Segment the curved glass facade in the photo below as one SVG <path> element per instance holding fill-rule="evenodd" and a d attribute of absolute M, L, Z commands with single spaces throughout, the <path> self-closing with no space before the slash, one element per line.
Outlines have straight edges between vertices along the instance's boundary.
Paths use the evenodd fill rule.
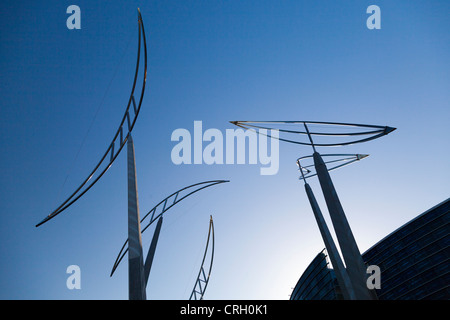
<path fill-rule="evenodd" d="M 450 300 L 450 252 L 449 248 L 450 240 L 450 198 L 430 209 L 404 225 L 386 237 L 362 254 L 363 259 L 367 265 L 377 265 L 381 271 L 381 288 L 377 290 L 379 300 L 420 300 L 424 299 L 439 300 Z M 299 280 L 291 296 L 291 300 L 317 300 L 340 299 L 339 288 L 333 270 L 329 268 L 326 256 L 326 251 L 322 251 L 307 268 Z M 325 282 L 333 285 L 321 286 L 321 279 L 328 279 Z M 328 292 L 326 288 L 331 288 L 335 293 Z M 318 288 L 311 289 L 314 285 Z"/>
<path fill-rule="evenodd" d="M 318 254 L 307 268 L 297 284 L 291 296 L 291 300 L 333 300 L 342 299 L 334 272 L 330 264 L 325 250 L 324 250 Z"/>

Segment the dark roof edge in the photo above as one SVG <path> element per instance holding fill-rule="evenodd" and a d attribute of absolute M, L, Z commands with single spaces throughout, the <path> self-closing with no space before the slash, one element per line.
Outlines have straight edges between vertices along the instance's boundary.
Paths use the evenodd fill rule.
<path fill-rule="evenodd" d="M 450 201 L 450 198 L 447 198 L 447 199 L 437 204 L 416 217 L 407 222 L 390 233 L 377 242 L 368 249 L 363 253 L 361 254 L 363 255 L 367 253 L 382 242 L 401 229 L 405 227 L 428 213 L 433 210 L 441 206 Z"/>

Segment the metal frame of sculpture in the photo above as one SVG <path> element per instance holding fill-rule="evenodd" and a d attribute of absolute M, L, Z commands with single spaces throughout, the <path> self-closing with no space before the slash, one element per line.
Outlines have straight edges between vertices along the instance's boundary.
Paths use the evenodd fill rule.
<path fill-rule="evenodd" d="M 106 151 L 89 175 L 69 197 L 51 213 L 35 226 L 38 227 L 56 216 L 68 208 L 86 193 L 89 189 L 95 185 L 111 166 L 121 151 L 130 136 L 135 124 L 141 108 L 145 90 L 147 74 L 147 50 L 144 26 L 140 10 L 138 10 L 138 23 L 139 35 L 136 68 L 132 88 L 125 112 L 113 138 Z M 134 96 L 140 67 L 141 49 L 141 38 L 142 38 L 144 53 L 144 66 L 141 93 L 137 105 Z M 95 179 L 88 183 L 97 172 L 98 174 Z M 133 106 L 133 113 L 130 112 L 131 106 Z M 115 146 L 118 141 L 118 147 Z M 103 169 L 99 168 L 104 165 Z M 107 161 L 110 154 L 109 161 Z M 125 129 L 126 133 L 124 134 Z"/>
<path fill-rule="evenodd" d="M 192 185 L 179 190 L 168 197 L 155 206 L 142 220 L 140 219 L 137 186 L 137 180 L 134 145 L 131 133 L 133 129 L 140 111 L 145 91 L 147 76 L 147 47 L 144 26 L 140 11 L 138 8 L 138 44 L 136 68 L 131 91 L 124 114 L 112 140 L 101 159 L 83 182 L 77 187 L 73 193 L 52 212 L 36 225 L 36 228 L 52 219 L 72 205 L 94 186 L 109 169 L 127 143 L 128 206 L 128 237 L 113 267 L 112 275 L 125 254 L 128 253 L 129 300 L 146 300 L 146 287 L 163 219 L 162 214 L 179 202 L 189 196 L 205 188 L 228 181 L 224 180 L 207 181 Z M 157 219 L 158 221 L 145 263 L 143 258 L 141 234 Z M 143 72 L 142 86 L 138 102 L 136 104 L 135 93 L 139 72 Z M 152 213 L 149 224 L 141 231 L 141 223 Z M 142 46 L 144 59 L 143 71 L 141 71 L 140 65 Z M 164 203 L 161 213 L 155 216 L 156 210 Z M 188 189 L 192 191 L 186 195 L 179 197 L 182 192 Z M 173 202 L 166 208 L 169 198 Z M 128 243 L 128 249 L 123 250 Z M 198 187 L 192 192 L 193 187 Z"/>
<path fill-rule="evenodd" d="M 160 221 L 164 213 L 170 209 L 178 203 L 184 199 L 202 190 L 212 186 L 220 184 L 229 182 L 229 180 L 213 180 L 211 181 L 206 181 L 190 185 L 179 190 L 173 193 L 162 200 L 156 205 L 142 218 L 141 223 L 143 223 L 147 217 L 151 214 L 150 220 L 146 226 L 142 230 L 143 234 L 156 220 Z M 128 248 L 126 248 L 128 240 L 126 240 L 120 250 L 114 263 L 110 276 L 112 276 L 122 260 L 125 255 L 128 251 Z M 183 194 L 183 192 L 187 192 L 187 194 Z M 161 210 L 161 212 L 157 211 Z"/>
<path fill-rule="evenodd" d="M 203 297 L 206 291 L 207 286 L 209 282 L 210 277 L 213 263 L 214 253 L 215 240 L 214 235 L 214 228 L 213 219 L 211 215 L 210 217 L 209 230 L 205 249 L 200 269 L 197 278 L 190 296 L 189 300 L 203 300 Z M 205 272 L 205 262 L 208 252 L 210 241 L 211 243 L 211 258 L 209 262 L 209 266 L 207 274 Z"/>
<path fill-rule="evenodd" d="M 275 129 L 280 132 L 303 135 L 308 137 L 309 141 L 304 142 L 281 138 L 275 138 L 283 141 L 296 144 L 311 146 L 315 147 L 324 146 L 328 147 L 333 146 L 342 146 L 364 142 L 376 139 L 382 136 L 386 135 L 395 130 L 395 128 L 385 126 L 361 124 L 349 123 L 328 122 L 310 121 L 231 121 L 229 122 L 241 128 L 254 130 L 257 129 L 264 129 L 268 130 L 273 129 L 273 125 L 285 124 L 294 125 L 299 125 L 305 129 L 303 130 L 297 130 Z M 364 129 L 364 131 L 354 132 L 350 131 L 346 132 L 310 132 L 307 125 L 315 125 L 332 126 L 344 128 L 359 128 Z M 312 143 L 311 138 L 315 136 L 341 137 L 352 137 L 369 136 L 359 139 L 355 139 L 351 141 L 343 141 L 335 143 Z M 256 125 L 260 123 L 264 124 L 264 126 Z M 266 135 L 269 137 L 274 138 L 269 134 Z"/>
<path fill-rule="evenodd" d="M 342 157 L 334 160 L 325 161 L 325 164 L 338 163 L 333 167 L 327 169 L 330 171 L 338 169 L 351 164 L 357 161 L 359 161 L 369 156 L 370 155 L 364 154 L 322 154 L 321 157 Z M 311 155 L 298 158 L 296 162 L 302 175 L 298 178 L 305 180 L 306 178 L 310 178 L 317 175 L 317 173 L 313 173 L 309 168 L 314 167 L 314 164 L 308 165 L 301 165 L 301 161 L 302 161 L 308 158 L 312 158 L 314 156 Z"/>
<path fill-rule="evenodd" d="M 302 166 L 300 162 L 302 160 L 313 157 L 314 156 L 304 156 L 296 160 L 301 175 L 299 179 L 304 181 L 304 187 L 323 240 L 331 262 L 333 266 L 338 283 L 341 289 L 341 292 L 345 300 L 355 300 L 356 297 L 351 280 L 346 270 L 335 243 L 332 237 L 316 199 L 312 189 L 307 182 L 307 179 L 317 175 L 317 173 L 313 173 L 308 168 L 315 165 Z M 368 157 L 368 155 L 352 154 L 325 154 L 321 157 L 344 157 L 333 160 L 326 161 L 325 164 L 345 162 L 328 169 L 329 172 Z"/>
<path fill-rule="evenodd" d="M 306 141 L 301 141 L 276 137 L 272 137 L 289 143 L 311 146 L 314 152 L 311 156 L 303 157 L 298 159 L 312 157 L 314 161 L 314 166 L 325 200 L 332 221 L 345 263 L 345 268 L 313 193 L 306 181 L 304 168 L 299 167 L 305 184 L 305 189 L 322 236 L 336 272 L 336 275 L 345 299 L 371 300 L 377 299 L 374 290 L 368 290 L 366 282 L 367 276 L 365 264 L 361 255 L 330 176 L 329 171 L 321 155 L 317 152 L 316 147 L 322 147 L 343 146 L 365 142 L 379 138 L 388 134 L 397 129 L 387 126 L 369 125 L 363 124 L 313 121 L 229 121 L 233 124 L 242 128 L 254 130 L 259 129 L 275 129 L 281 132 L 307 137 Z M 335 142 L 318 143 L 313 140 L 318 136 L 339 139 Z M 310 131 L 310 125 L 318 125 L 331 127 L 331 131 Z M 300 129 L 292 130 L 272 128 L 274 125 L 279 126 L 291 125 L 300 127 Z M 337 132 L 341 128 L 352 128 L 358 131 Z M 270 133 L 257 132 L 271 137 Z M 339 165 L 330 169 L 336 169 L 344 165 Z M 343 137 L 351 137 L 346 142 Z"/>

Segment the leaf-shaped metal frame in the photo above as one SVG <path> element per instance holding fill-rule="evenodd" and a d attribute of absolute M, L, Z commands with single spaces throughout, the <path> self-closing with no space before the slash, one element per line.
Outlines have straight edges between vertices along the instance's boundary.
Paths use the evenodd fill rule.
<path fill-rule="evenodd" d="M 337 169 L 348 165 L 357 161 L 359 161 L 369 156 L 370 155 L 364 154 L 322 154 L 321 157 L 342 157 L 333 160 L 325 161 L 325 164 L 331 164 L 335 165 L 329 168 L 328 167 L 328 171 L 336 170 Z M 317 173 L 313 173 L 313 171 L 308 169 L 309 168 L 314 167 L 314 164 L 308 165 L 305 166 L 301 165 L 301 161 L 314 156 L 310 155 L 298 158 L 296 162 L 298 166 L 301 173 L 300 180 L 303 180 L 317 175 Z"/>
<path fill-rule="evenodd" d="M 181 201 L 191 195 L 199 191 L 204 189 L 215 185 L 225 183 L 230 181 L 228 180 L 214 180 L 210 181 L 206 181 L 194 184 L 183 188 L 173 193 L 161 201 L 148 212 L 141 220 L 141 225 L 147 217 L 151 215 L 150 220 L 147 225 L 143 228 L 141 232 L 144 233 L 152 223 L 156 221 L 164 213 Z M 125 255 L 128 251 L 128 248 L 126 248 L 128 241 L 127 239 L 123 245 L 116 259 L 111 272 L 110 276 L 112 276 L 122 260 Z M 187 194 L 183 195 L 184 192 L 188 192 Z"/>
<path fill-rule="evenodd" d="M 124 114 L 112 141 L 104 154 L 98 163 L 89 175 L 73 193 L 58 207 L 40 222 L 35 226 L 38 227 L 56 216 L 68 208 L 88 191 L 106 172 L 111 166 L 121 151 L 127 140 L 135 124 L 141 107 L 144 95 L 147 75 L 147 50 L 144 26 L 140 11 L 138 8 L 138 23 L 139 35 L 136 68 L 134 79 L 128 103 Z M 144 52 L 144 66 L 142 88 L 138 103 L 136 103 L 134 96 L 139 71 L 141 54 L 141 37 L 143 42 Z M 110 154 L 109 160 L 103 169 L 99 169 L 105 162 Z M 98 171 L 98 175 L 92 182 L 88 183 Z M 130 114 L 131 105 L 133 108 L 133 114 Z M 127 130 L 125 135 L 123 132 Z M 116 143 L 118 143 L 118 147 L 116 147 Z"/>
<path fill-rule="evenodd" d="M 396 129 L 391 127 L 385 126 L 361 124 L 332 122 L 306 121 L 231 121 L 229 122 L 241 128 L 255 130 L 256 129 L 264 129 L 268 130 L 275 129 L 281 132 L 296 134 L 307 135 L 311 141 L 307 142 L 303 142 L 281 138 L 275 138 L 283 141 L 296 144 L 314 146 L 342 146 L 364 142 L 372 140 L 388 134 Z M 356 132 L 312 132 L 308 130 L 308 124 L 332 126 L 360 128 L 364 131 Z M 314 136 L 345 137 L 351 137 L 368 136 L 360 139 L 356 137 L 353 141 L 349 141 L 334 143 L 313 143 L 312 138 Z M 269 126 L 277 125 L 278 124 L 299 124 L 303 126 L 305 130 L 295 130 L 277 129 Z M 259 134 L 263 134 L 269 137 L 274 138 L 269 134 L 258 132 Z"/>
<path fill-rule="evenodd" d="M 209 282 L 210 277 L 213 263 L 214 255 L 214 248 L 215 244 L 214 233 L 214 228 L 213 219 L 210 215 L 210 221 L 207 241 L 200 269 L 193 289 L 190 296 L 189 300 L 202 300 Z M 208 251 L 209 245 L 211 242 L 211 258 L 209 264 L 209 269 L 206 275 L 204 267 Z M 196 295 L 199 294 L 199 297 Z"/>

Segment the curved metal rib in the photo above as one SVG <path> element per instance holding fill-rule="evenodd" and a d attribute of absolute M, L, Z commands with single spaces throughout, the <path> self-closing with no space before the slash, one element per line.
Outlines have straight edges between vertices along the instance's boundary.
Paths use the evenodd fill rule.
<path fill-rule="evenodd" d="M 325 164 L 338 163 L 342 163 L 328 169 L 328 172 L 342 167 L 363 159 L 370 155 L 364 154 L 323 154 L 322 157 L 343 157 L 338 159 L 333 160 L 325 161 Z M 317 173 L 313 173 L 308 168 L 314 167 L 314 164 L 305 166 L 301 165 L 300 161 L 308 158 L 312 158 L 314 156 L 311 155 L 298 158 L 296 162 L 301 172 L 300 180 L 304 180 L 317 175 Z"/>
<path fill-rule="evenodd" d="M 129 100 L 123 117 L 112 141 L 101 159 L 89 175 L 73 193 L 58 207 L 50 214 L 35 226 L 37 227 L 41 225 L 53 218 L 69 207 L 87 192 L 106 172 L 111 166 L 119 154 L 126 142 L 135 124 L 142 104 L 144 94 L 147 75 L 147 50 L 145 32 L 141 14 L 139 10 L 138 13 L 139 40 L 135 75 Z M 137 105 L 134 96 L 140 64 L 141 46 L 141 39 L 142 37 L 144 48 L 144 72 L 142 86 L 142 90 Z M 110 154 L 109 160 L 104 168 L 100 171 L 99 169 Z M 89 184 L 88 183 L 94 175 L 99 172 L 98 176 Z M 130 108 L 133 104 L 133 114 L 130 114 Z M 118 148 L 115 149 L 116 143 L 118 143 Z M 126 133 L 124 136 L 124 130 Z"/>
<path fill-rule="evenodd" d="M 185 187 L 173 193 L 161 201 L 154 207 L 141 219 L 141 224 L 151 214 L 150 220 L 147 225 L 143 228 L 141 232 L 145 232 L 150 225 L 160 217 L 167 211 L 182 200 L 195 193 L 206 188 L 219 184 L 229 182 L 229 180 L 212 180 L 198 183 Z M 112 276 L 125 255 L 128 251 L 128 248 L 126 248 L 128 241 L 127 239 L 123 245 L 116 259 L 111 272 L 110 276 Z M 179 195 L 184 192 L 188 192 L 186 195 Z M 155 213 L 158 211 L 160 213 Z"/>
<path fill-rule="evenodd" d="M 193 297 L 195 301 L 196 300 L 202 300 L 208 284 L 210 277 L 213 263 L 214 253 L 214 228 L 212 216 L 210 216 L 210 221 L 207 241 L 205 250 L 201 266 L 193 289 L 190 296 L 189 300 L 192 300 Z M 207 254 L 210 241 L 210 236 L 212 236 L 212 243 L 211 241 L 212 246 L 211 257 L 209 269 L 207 274 L 205 274 L 204 265 Z M 197 294 L 201 295 L 198 299 Z M 201 286 L 203 282 L 204 286 Z"/>
<path fill-rule="evenodd" d="M 340 146 L 354 144 L 372 140 L 388 134 L 396 129 L 391 127 L 384 126 L 348 123 L 329 122 L 309 121 L 230 121 L 230 123 L 242 128 L 257 131 L 254 129 L 267 129 L 265 130 L 275 129 L 271 127 L 258 125 L 256 124 L 302 124 L 306 127 L 308 124 L 347 127 L 362 128 L 366 130 L 358 132 L 312 132 L 307 130 L 301 131 L 296 130 L 276 129 L 281 132 L 296 134 L 308 135 L 309 137 L 314 136 L 333 136 L 335 137 L 370 136 L 368 137 L 351 141 L 335 143 L 314 143 L 315 146 Z M 281 138 L 275 138 L 283 141 L 302 145 L 306 145 L 310 146 L 314 144 L 310 142 L 303 142 Z M 269 134 L 259 132 L 257 133 L 262 134 L 272 138 L 273 137 Z"/>

